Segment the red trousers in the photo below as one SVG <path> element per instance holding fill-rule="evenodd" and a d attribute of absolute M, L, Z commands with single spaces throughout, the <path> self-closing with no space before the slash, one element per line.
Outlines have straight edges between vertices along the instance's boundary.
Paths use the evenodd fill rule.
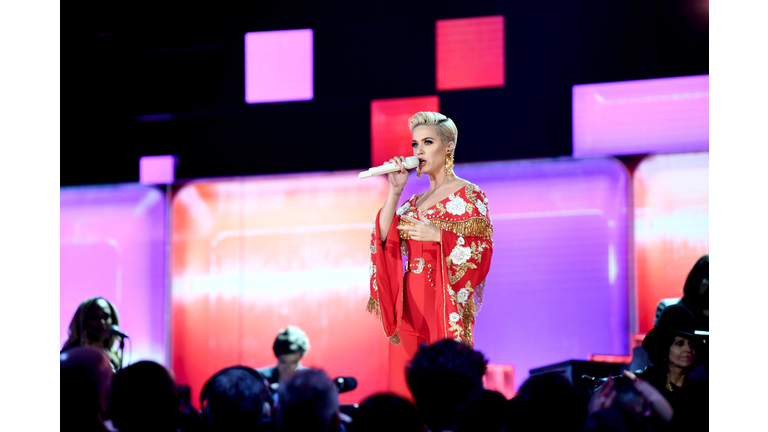
<path fill-rule="evenodd" d="M 442 276 L 440 268 L 440 244 L 436 242 L 424 242 L 408 240 L 409 262 L 418 262 L 416 258 L 421 258 L 425 261 L 420 273 L 416 273 L 417 269 L 410 269 L 405 276 L 402 319 L 398 334 L 401 341 L 399 345 L 389 345 L 389 359 L 390 369 L 389 374 L 390 392 L 413 401 L 406 379 L 405 370 L 407 365 L 417 352 L 420 344 L 431 344 L 438 340 L 437 318 L 442 311 L 443 305 L 436 305 L 436 291 L 442 289 Z"/>

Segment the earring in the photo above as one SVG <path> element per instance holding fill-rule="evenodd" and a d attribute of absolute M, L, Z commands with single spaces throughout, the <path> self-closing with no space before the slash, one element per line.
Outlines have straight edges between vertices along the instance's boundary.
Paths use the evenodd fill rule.
<path fill-rule="evenodd" d="M 417 178 L 419 179 L 421 178 L 421 174 L 422 174 L 420 169 L 420 165 L 418 166 L 417 167 Z"/>
<path fill-rule="evenodd" d="M 454 161 L 454 153 L 452 152 L 447 154 L 446 153 L 446 158 L 445 169 L 446 175 L 449 176 L 453 177 L 455 176 L 453 171 Z"/>

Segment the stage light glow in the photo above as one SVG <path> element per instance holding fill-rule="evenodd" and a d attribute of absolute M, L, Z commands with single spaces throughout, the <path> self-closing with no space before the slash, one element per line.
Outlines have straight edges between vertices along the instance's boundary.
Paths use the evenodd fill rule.
<path fill-rule="evenodd" d="M 370 232 L 375 216 L 386 196 L 388 183 L 385 177 L 357 180 L 357 172 L 250 177 L 237 179 L 196 181 L 183 187 L 173 201 L 173 286 L 173 369 L 178 382 L 190 384 L 195 402 L 205 381 L 223 367 L 241 364 L 256 367 L 272 366 L 277 363 L 271 348 L 278 331 L 287 325 L 298 325 L 308 334 L 311 347 L 301 364 L 322 368 L 332 376 L 354 376 L 360 384 L 356 390 L 339 395 L 342 403 L 358 403 L 373 393 L 389 391 L 387 378 L 388 340 L 382 336 L 381 323 L 364 311 L 369 297 Z"/>
<path fill-rule="evenodd" d="M 638 333 L 647 333 L 653 326 L 657 304 L 661 299 L 681 297 L 687 275 L 699 258 L 709 252 L 709 187 L 708 151 L 687 153 L 649 156 L 641 161 L 634 173 L 635 229 L 635 252 L 636 260 L 638 319 Z"/>
<path fill-rule="evenodd" d="M 679 152 L 709 149 L 709 75 L 578 85 L 572 87 L 573 155 L 577 157 Z"/>
<path fill-rule="evenodd" d="M 436 20 L 436 90 L 441 91 L 501 87 L 505 86 L 505 30 L 504 15 Z"/>
<path fill-rule="evenodd" d="M 293 30 L 250 32 L 245 34 L 245 100 L 248 104 L 313 100 L 314 95 L 313 60 L 313 29 L 308 29 Z"/>
<path fill-rule="evenodd" d="M 166 249 L 165 242 L 165 202 L 162 193 L 153 187 L 136 185 L 121 185 L 105 187 L 69 187 L 60 189 L 60 347 L 66 341 L 70 322 L 79 304 L 87 298 L 101 296 L 114 304 L 118 311 L 121 329 L 131 336 L 130 349 L 125 350 L 124 365 L 141 360 L 152 360 L 166 365 L 165 320 L 166 313 L 165 300 Z"/>
<path fill-rule="evenodd" d="M 407 120 L 419 111 L 439 112 L 439 96 L 422 96 L 417 97 L 372 100 L 371 105 L 371 166 L 378 166 L 396 156 L 413 156 L 413 150 L 411 146 L 412 137 Z"/>

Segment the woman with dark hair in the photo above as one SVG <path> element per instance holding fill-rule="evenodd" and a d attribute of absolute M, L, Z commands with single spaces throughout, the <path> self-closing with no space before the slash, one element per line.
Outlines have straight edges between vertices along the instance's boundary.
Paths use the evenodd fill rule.
<path fill-rule="evenodd" d="M 119 336 L 111 335 L 111 325 L 119 325 L 119 319 L 116 308 L 112 304 L 102 297 L 94 297 L 83 301 L 79 306 L 71 321 L 69 328 L 69 338 L 61 350 L 61 353 L 73 347 L 80 346 L 91 346 L 103 350 L 108 357 L 114 372 L 122 368 L 122 355 L 114 344 Z"/>
<path fill-rule="evenodd" d="M 638 375 L 655 387 L 670 403 L 674 411 L 672 422 L 688 430 L 708 430 L 708 379 L 694 379 L 691 374 L 696 368 L 696 349 L 701 339 L 695 333 L 694 315 L 682 304 L 676 304 L 666 308 L 659 319 L 658 325 L 647 334 L 642 344 L 655 366 L 648 367 Z"/>

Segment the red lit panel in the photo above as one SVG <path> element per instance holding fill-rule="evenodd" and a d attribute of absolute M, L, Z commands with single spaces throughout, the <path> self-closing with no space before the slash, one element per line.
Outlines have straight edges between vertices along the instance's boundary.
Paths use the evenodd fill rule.
<path fill-rule="evenodd" d="M 241 364 L 253 367 L 274 366 L 276 362 L 272 349 L 274 338 L 282 327 L 295 324 L 305 331 L 310 340 L 310 350 L 302 361 L 302 365 L 324 369 L 331 377 L 350 376 L 357 378 L 359 384 L 356 390 L 340 395 L 340 403 L 358 403 L 373 394 L 388 391 L 388 341 L 382 334 L 380 322 L 364 310 L 369 297 L 370 251 L 367 247 L 374 218 L 385 199 L 388 182 L 383 177 L 358 181 L 356 172 L 339 172 L 330 174 L 263 176 L 231 180 L 197 181 L 186 185 L 174 196 L 172 231 L 172 367 L 178 383 L 190 385 L 194 404 L 205 381 L 223 367 Z"/>
<path fill-rule="evenodd" d="M 654 155 L 646 158 L 638 166 L 634 175 L 636 273 L 637 277 L 638 333 L 647 333 L 653 326 L 657 304 L 661 299 L 682 297 L 684 284 L 688 274 L 698 259 L 709 252 L 709 205 L 708 196 L 709 188 L 708 151 L 676 154 Z"/>
<path fill-rule="evenodd" d="M 436 87 L 438 91 L 500 87 L 505 85 L 504 15 L 442 20 L 436 21 Z"/>
<path fill-rule="evenodd" d="M 494 364 L 488 364 L 487 367 L 486 373 L 483 377 L 483 382 L 485 390 L 491 390 L 496 391 L 505 396 L 505 398 L 510 399 L 516 396 L 514 381 L 514 365 Z"/>
<path fill-rule="evenodd" d="M 632 357 L 631 355 L 608 355 L 594 354 L 590 354 L 587 361 L 594 362 L 610 363 L 619 364 L 627 364 L 631 363 Z"/>
<path fill-rule="evenodd" d="M 419 111 L 439 111 L 439 96 L 423 96 L 416 97 L 374 100 L 371 103 L 371 166 L 377 166 L 396 156 L 412 156 L 412 149 L 410 145 L 412 138 L 408 122 L 409 118 Z"/>

